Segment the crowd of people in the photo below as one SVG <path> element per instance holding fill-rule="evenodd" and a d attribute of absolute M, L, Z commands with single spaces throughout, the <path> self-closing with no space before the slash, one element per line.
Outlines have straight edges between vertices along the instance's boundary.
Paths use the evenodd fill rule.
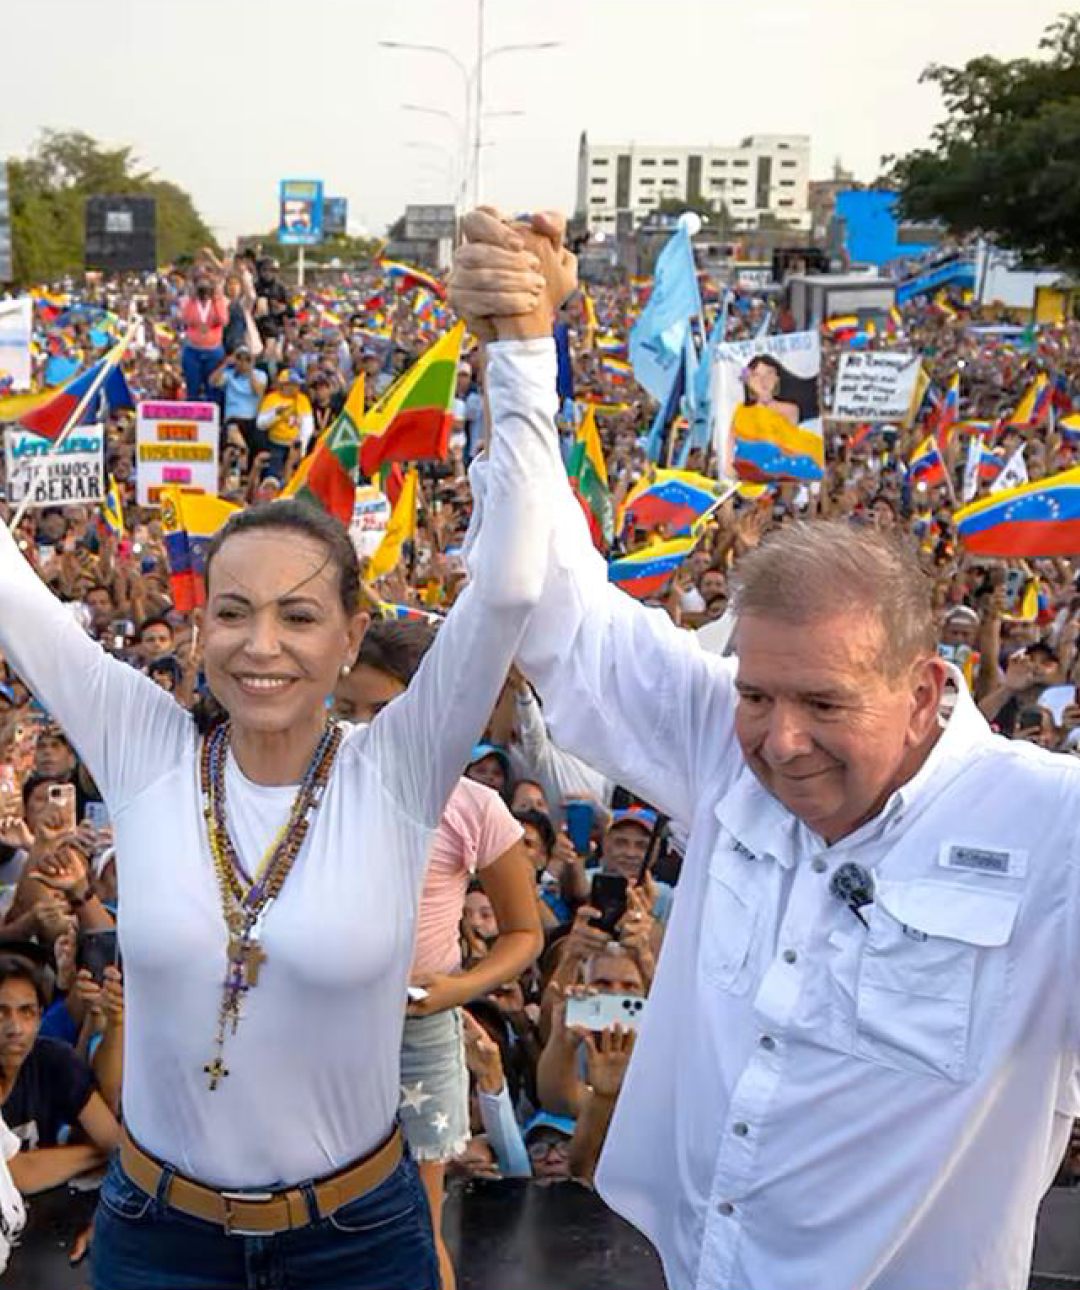
<path fill-rule="evenodd" d="M 422 893 L 402 1052 L 400 1119 L 437 1225 L 445 1176 L 591 1182 L 648 998 L 679 876 L 686 827 L 557 746 L 531 684 L 511 666 L 439 825 Z M 147 276 L 44 284 L 35 304 L 35 381 L 44 387 L 55 364 L 74 369 L 103 354 L 130 322 L 137 326 L 121 364 L 134 399 L 213 400 L 221 407 L 220 496 L 245 506 L 275 499 L 361 379 L 370 406 L 450 322 L 449 308 L 422 283 L 390 280 L 378 264 L 293 287 L 270 255 L 203 252 L 190 264 Z M 123 1100 L 124 977 L 115 934 L 118 896 L 112 822 L 76 732 L 65 728 L 8 658 L 0 682 L 0 1102 L 13 1181 L 30 1198 L 101 1167 L 120 1141 Z M 1006 561 L 971 556 L 958 541 L 948 486 L 920 484 L 907 467 L 925 424 L 852 427 L 825 420 L 826 476 L 813 486 L 788 483 L 730 498 L 711 515 L 700 542 L 651 603 L 685 632 L 700 631 L 724 617 L 732 569 L 773 530 L 815 515 L 902 535 L 933 580 L 939 651 L 960 670 L 984 716 L 1004 735 L 1066 752 L 1080 752 L 1080 572 L 1074 559 Z M 195 710 L 205 699 L 205 665 L 195 617 L 174 608 L 159 512 L 137 505 L 134 410 L 110 407 L 105 424 L 107 468 L 123 501 L 122 533 L 89 506 L 29 510 L 13 534 L 27 561 L 89 638 Z M 482 349 L 466 346 L 459 369 L 448 457 L 421 464 L 417 528 L 397 567 L 364 588 L 376 617 L 328 699 L 344 724 L 370 722 L 407 690 L 469 578 L 468 537 L 475 502 L 469 468 L 485 447 Z M 1005 456 L 1023 444 L 1032 478 L 1075 464 L 1077 448 L 1056 422 L 1080 403 L 1080 322 L 993 330 L 1013 320 L 956 292 L 909 303 L 874 346 L 917 351 L 938 389 L 961 373 L 961 419 L 996 424 Z M 649 284 L 630 279 L 577 293 L 560 312 L 570 373 L 563 373 L 560 428 L 567 455 L 585 405 L 594 404 L 614 507 L 651 468 L 644 441 L 656 407 L 610 355 L 623 354 Z M 733 291 L 728 339 L 794 327 L 782 304 L 759 292 Z M 1009 414 L 1038 373 L 1053 381 L 1053 410 L 1032 426 L 1009 425 Z M 824 332 L 822 384 L 825 409 L 845 340 Z M 945 448 L 947 469 L 959 483 L 965 440 L 958 433 Z M 702 280 L 707 312 L 720 308 L 722 283 Z M 715 474 L 712 455 L 694 450 L 686 466 Z M 655 534 L 622 532 L 616 549 L 633 549 Z M 442 1287 L 453 1285 L 453 1266 L 439 1244 Z"/>

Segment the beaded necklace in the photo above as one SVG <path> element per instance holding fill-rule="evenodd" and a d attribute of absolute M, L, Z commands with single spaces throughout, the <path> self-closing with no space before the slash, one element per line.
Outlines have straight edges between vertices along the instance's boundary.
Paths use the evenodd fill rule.
<path fill-rule="evenodd" d="M 230 838 L 226 820 L 225 768 L 230 739 L 229 722 L 214 727 L 203 739 L 200 760 L 200 783 L 210 851 L 221 894 L 224 918 L 229 932 L 227 967 L 217 1025 L 214 1056 L 204 1067 L 212 1091 L 229 1072 L 221 1059 L 227 1033 L 237 1033 L 244 994 L 258 983 L 259 967 L 267 959 L 257 937 L 261 918 L 279 894 L 306 837 L 310 821 L 317 810 L 343 736 L 343 726 L 331 720 L 321 736 L 287 818 L 267 848 L 253 877 L 249 876 Z"/>

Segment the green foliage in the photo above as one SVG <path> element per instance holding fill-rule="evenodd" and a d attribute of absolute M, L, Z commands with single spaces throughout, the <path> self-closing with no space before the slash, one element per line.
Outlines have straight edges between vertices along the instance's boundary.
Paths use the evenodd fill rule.
<path fill-rule="evenodd" d="M 931 65 L 921 77 L 939 87 L 948 114 L 933 132 L 931 146 L 885 162 L 891 167 L 888 180 L 899 189 L 901 213 L 912 219 L 939 219 L 957 234 L 982 233 L 1032 258 L 1064 267 L 1080 268 L 1080 13 L 1061 16 L 1043 35 L 1040 58 L 1003 61 L 984 55 L 959 68 Z"/>
<path fill-rule="evenodd" d="M 138 169 L 130 148 L 107 149 L 81 131 L 62 132 L 45 130 L 28 158 L 10 160 L 9 169 L 15 278 L 20 286 L 50 281 L 65 275 L 81 273 L 83 266 L 83 203 L 86 196 L 102 194 L 138 194 L 156 197 L 158 259 L 164 264 L 213 244 L 213 238 L 187 193 L 174 184 Z"/>

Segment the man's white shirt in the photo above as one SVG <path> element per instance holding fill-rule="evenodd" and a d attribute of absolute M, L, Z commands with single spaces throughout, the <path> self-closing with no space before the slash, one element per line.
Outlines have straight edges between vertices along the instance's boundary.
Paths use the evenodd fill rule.
<path fill-rule="evenodd" d="M 643 1026 L 597 1175 L 600 1193 L 657 1244 L 671 1290 L 1019 1290 L 1027 1283 L 1037 1206 L 1065 1151 L 1071 1119 L 1080 1109 L 1077 1085 L 1080 1011 L 1075 820 L 1080 817 L 1080 768 L 1073 760 L 993 736 L 964 689 L 938 743 L 922 770 L 865 827 L 830 849 L 790 815 L 749 772 L 734 737 L 734 663 L 705 653 L 660 610 L 646 610 L 609 585 L 576 500 L 558 483 L 546 586 L 518 659 L 539 690 L 553 738 L 603 773 L 692 825 L 685 864 Z M 830 892 L 831 876 L 846 861 L 873 871 L 876 897 L 860 919 Z"/>

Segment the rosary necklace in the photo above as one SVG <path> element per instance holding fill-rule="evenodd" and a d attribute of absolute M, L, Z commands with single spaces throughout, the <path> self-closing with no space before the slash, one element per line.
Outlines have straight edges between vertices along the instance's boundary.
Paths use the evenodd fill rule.
<path fill-rule="evenodd" d="M 225 768 L 230 739 L 230 723 L 222 722 L 204 737 L 200 759 L 200 784 L 211 857 L 218 881 L 229 938 L 226 974 L 215 1036 L 215 1055 L 203 1066 L 212 1091 L 229 1072 L 222 1059 L 227 1034 L 237 1032 L 244 994 L 257 985 L 260 966 L 267 958 L 257 936 L 261 919 L 278 895 L 306 837 L 310 822 L 317 810 L 343 737 L 341 724 L 331 720 L 323 732 L 287 817 L 266 851 L 253 877 L 249 876 L 233 844 L 226 823 Z"/>

